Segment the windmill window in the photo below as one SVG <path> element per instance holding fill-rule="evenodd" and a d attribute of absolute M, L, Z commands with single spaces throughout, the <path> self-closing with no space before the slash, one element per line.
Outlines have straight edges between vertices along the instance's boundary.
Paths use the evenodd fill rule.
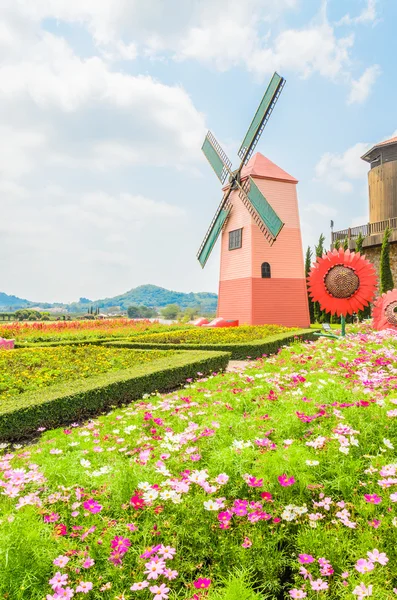
<path fill-rule="evenodd" d="M 261 274 L 262 278 L 271 278 L 271 268 L 269 263 L 268 262 L 264 262 L 261 266 Z"/>
<path fill-rule="evenodd" d="M 242 247 L 242 228 L 240 229 L 234 230 L 229 232 L 229 250 L 237 249 Z"/>

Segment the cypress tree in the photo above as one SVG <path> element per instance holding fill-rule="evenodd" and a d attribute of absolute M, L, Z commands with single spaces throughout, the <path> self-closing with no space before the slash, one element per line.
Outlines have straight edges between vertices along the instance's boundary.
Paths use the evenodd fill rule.
<path fill-rule="evenodd" d="M 334 244 L 334 249 L 339 250 L 340 246 L 340 241 L 341 240 L 337 239 Z"/>
<path fill-rule="evenodd" d="M 318 323 L 322 322 L 325 312 L 320 310 L 320 305 L 317 301 L 314 304 L 314 320 L 317 324 Z M 325 237 L 322 233 L 319 238 L 318 244 L 315 247 L 315 251 L 316 257 L 322 257 L 324 253 L 324 245 Z"/>
<path fill-rule="evenodd" d="M 369 318 L 371 311 L 370 305 L 369 305 L 364 308 L 364 310 L 358 310 L 358 318 L 360 322 L 365 318 Z M 362 254 L 364 237 L 360 231 L 358 236 L 356 240 L 356 249 L 355 247 L 356 252 Z"/>
<path fill-rule="evenodd" d="M 310 272 L 312 259 L 312 251 L 309 245 L 306 252 L 305 263 L 305 270 L 306 280 Z M 308 301 L 310 318 L 310 322 L 313 323 L 314 321 L 314 304 L 308 292 Z"/>
<path fill-rule="evenodd" d="M 390 249 L 389 238 L 391 234 L 391 230 L 387 228 L 384 233 L 382 244 L 380 262 L 380 295 L 394 288 L 392 273 L 390 263 Z"/>
<path fill-rule="evenodd" d="M 343 243 L 343 248 L 345 251 L 349 249 L 349 241 L 347 236 L 346 236 Z"/>

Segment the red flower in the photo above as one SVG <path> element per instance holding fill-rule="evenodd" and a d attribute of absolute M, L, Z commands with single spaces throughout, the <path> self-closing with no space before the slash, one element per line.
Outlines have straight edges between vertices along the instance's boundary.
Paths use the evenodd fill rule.
<path fill-rule="evenodd" d="M 363 309 L 374 299 L 376 288 L 376 276 L 374 267 L 371 263 L 358 253 L 341 249 L 326 252 L 322 257 L 318 257 L 309 274 L 308 281 L 309 293 L 313 300 L 319 302 L 321 309 L 332 314 L 343 315 L 351 314 Z"/>
<path fill-rule="evenodd" d="M 373 319 L 373 327 L 377 330 L 392 329 L 397 330 L 397 313 L 395 312 L 397 308 L 397 289 L 389 291 L 378 298 L 374 304 L 372 313 Z"/>

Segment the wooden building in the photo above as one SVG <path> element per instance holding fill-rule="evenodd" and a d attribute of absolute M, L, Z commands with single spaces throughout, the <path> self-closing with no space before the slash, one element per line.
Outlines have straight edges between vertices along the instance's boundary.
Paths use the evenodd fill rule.
<path fill-rule="evenodd" d="M 375 266 L 379 276 L 380 256 L 381 246 L 384 232 L 386 228 L 391 228 L 390 240 L 391 244 L 390 253 L 391 264 L 394 280 L 397 286 L 397 136 L 375 145 L 360 158 L 369 163 L 370 167 L 368 174 L 369 202 L 369 223 L 360 226 L 332 232 L 331 239 L 333 247 L 338 239 L 342 244 L 347 237 L 349 244 L 349 249 L 355 250 L 357 237 L 360 233 L 364 236 L 363 250 L 366 256 Z"/>

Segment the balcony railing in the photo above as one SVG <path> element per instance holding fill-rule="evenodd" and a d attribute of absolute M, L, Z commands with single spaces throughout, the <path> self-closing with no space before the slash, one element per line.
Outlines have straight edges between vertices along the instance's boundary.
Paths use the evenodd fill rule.
<path fill-rule="evenodd" d="M 331 237 L 332 244 L 334 244 L 336 240 L 343 241 L 347 238 L 348 240 L 355 239 L 361 234 L 364 238 L 376 234 L 381 234 L 388 228 L 393 229 L 397 229 L 397 218 L 392 218 L 386 220 L 367 224 L 342 230 L 336 232 L 332 232 Z"/>

